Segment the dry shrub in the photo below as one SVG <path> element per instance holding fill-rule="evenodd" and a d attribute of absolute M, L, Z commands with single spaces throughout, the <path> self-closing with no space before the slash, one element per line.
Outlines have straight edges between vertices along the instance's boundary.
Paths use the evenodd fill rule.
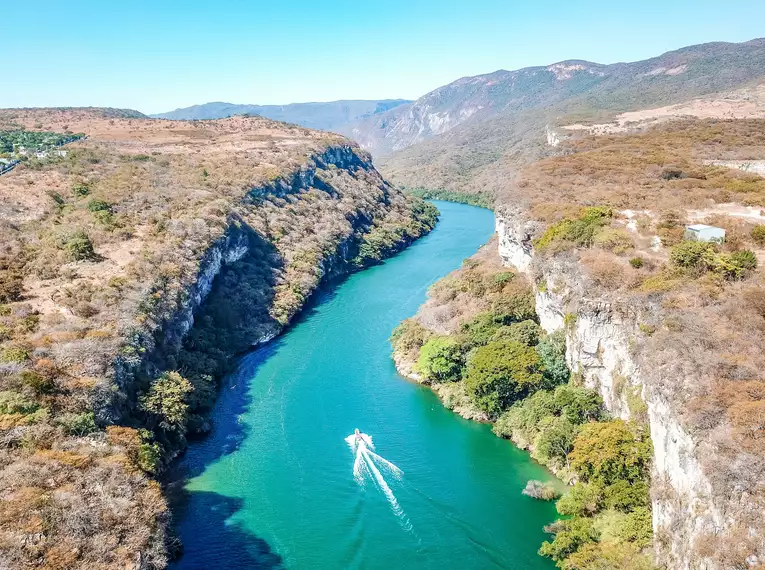
<path fill-rule="evenodd" d="M 626 230 L 608 227 L 602 230 L 595 235 L 593 242 L 594 246 L 607 250 L 619 255 L 623 254 L 635 247 L 631 236 Z"/>
<path fill-rule="evenodd" d="M 589 276 L 595 284 L 608 290 L 616 290 L 629 284 L 631 279 L 622 260 L 610 253 L 603 251 L 587 251 L 582 254 L 581 258 L 581 262 L 586 269 Z"/>

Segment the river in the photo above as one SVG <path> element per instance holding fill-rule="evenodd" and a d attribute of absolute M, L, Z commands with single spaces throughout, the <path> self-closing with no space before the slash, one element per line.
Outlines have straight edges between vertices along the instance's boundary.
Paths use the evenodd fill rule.
<path fill-rule="evenodd" d="M 321 292 L 295 325 L 279 338 L 242 358 L 236 370 L 224 379 L 222 392 L 213 413 L 214 429 L 210 436 L 191 445 L 177 468 L 187 477 L 181 499 L 175 509 L 176 528 L 184 544 L 184 554 L 173 567 L 179 569 L 288 568 L 305 569 L 512 568 L 527 569 L 555 567 L 535 553 L 546 536 L 541 527 L 555 519 L 555 506 L 520 494 L 528 479 L 551 480 L 553 476 L 510 443 L 493 436 L 489 426 L 467 421 L 445 409 L 429 389 L 402 379 L 394 369 L 388 337 L 398 322 L 414 314 L 426 297 L 427 287 L 457 267 L 493 234 L 493 214 L 485 209 L 438 201 L 442 219 L 434 231 L 397 256 Z M 357 427 L 372 437 L 377 453 L 402 470 L 400 476 L 375 458 L 379 480 L 372 466 L 354 478 L 354 453 L 345 440 Z"/>

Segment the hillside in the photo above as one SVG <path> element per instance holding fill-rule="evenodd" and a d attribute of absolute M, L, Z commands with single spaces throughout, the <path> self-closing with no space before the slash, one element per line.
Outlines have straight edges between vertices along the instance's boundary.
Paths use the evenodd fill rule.
<path fill-rule="evenodd" d="M 694 98 L 748 87 L 765 78 L 765 40 L 757 39 L 742 44 L 714 43 L 688 47 L 640 62 L 605 65 L 577 60 L 570 60 L 551 65 L 464 78 L 434 91 L 413 102 L 340 129 L 375 155 L 383 171 L 398 183 L 414 186 L 459 188 L 464 191 L 486 190 L 501 191 L 505 181 L 512 179 L 518 166 L 550 153 L 558 134 L 555 127 L 573 123 L 609 121 L 619 113 L 682 103 Z"/>
<path fill-rule="evenodd" d="M 65 153 L 25 158 L 16 169 L 0 177 L 0 485 L 0 568 L 40 567 L 49 569 L 164 568 L 168 560 L 168 510 L 156 477 L 185 446 L 187 436 L 210 430 L 209 411 L 217 391 L 217 381 L 237 354 L 274 337 L 288 324 L 323 280 L 378 262 L 434 227 L 436 209 L 395 190 L 372 167 L 369 155 L 342 137 L 259 118 L 240 117 L 190 123 L 140 118 L 122 118 L 100 109 L 39 110 L 0 110 L 0 131 L 83 132 L 88 137 L 68 144 Z"/>
<path fill-rule="evenodd" d="M 410 102 L 406 100 L 397 99 L 393 100 L 346 100 L 322 103 L 299 103 L 284 105 L 255 105 L 214 102 L 179 109 L 169 112 L 152 115 L 152 117 L 175 120 L 201 120 L 216 119 L 248 114 L 299 125 L 305 127 L 320 130 L 336 130 L 349 123 L 384 113 L 400 105 Z"/>

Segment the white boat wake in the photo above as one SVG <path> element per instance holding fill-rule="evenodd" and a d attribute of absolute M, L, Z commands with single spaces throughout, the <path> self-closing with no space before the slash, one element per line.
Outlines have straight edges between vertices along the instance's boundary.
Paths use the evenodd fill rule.
<path fill-rule="evenodd" d="M 353 474 L 356 481 L 363 486 L 368 479 L 372 480 L 387 498 L 393 512 L 399 519 L 404 530 L 411 531 L 412 525 L 399 503 L 395 495 L 387 482 L 383 473 L 388 474 L 399 481 L 404 473 L 397 466 L 374 452 L 374 445 L 370 435 L 357 431 L 344 439 L 349 445 L 355 456 L 353 467 Z"/>

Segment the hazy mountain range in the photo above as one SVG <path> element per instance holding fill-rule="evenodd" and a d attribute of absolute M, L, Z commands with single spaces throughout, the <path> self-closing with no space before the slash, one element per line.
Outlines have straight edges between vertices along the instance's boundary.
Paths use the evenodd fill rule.
<path fill-rule="evenodd" d="M 223 102 L 213 102 L 174 110 L 169 112 L 152 115 L 152 117 L 179 120 L 195 120 L 225 118 L 235 115 L 253 114 L 276 120 L 297 124 L 304 127 L 321 130 L 335 130 L 343 125 L 383 113 L 398 106 L 412 102 L 402 99 L 393 100 L 345 100 L 322 103 L 299 103 L 284 105 L 263 105 L 235 104 Z"/>
<path fill-rule="evenodd" d="M 462 78 L 426 94 L 415 101 L 398 100 L 346 101 L 268 106 L 209 103 L 152 116 L 173 119 L 209 119 L 251 113 L 316 129 L 331 130 L 350 137 L 372 152 L 384 174 L 405 185 L 470 189 L 491 188 L 513 174 L 515 167 L 550 151 L 547 139 L 549 128 L 576 122 L 607 121 L 622 112 L 665 106 L 756 84 L 765 78 L 765 39 L 754 39 L 743 44 L 717 42 L 686 47 L 643 61 L 605 65 L 581 60 L 569 60 L 553 64 Z"/>
<path fill-rule="evenodd" d="M 504 184 L 517 166 L 548 152 L 548 128 L 579 122 L 608 121 L 621 112 L 660 107 L 753 85 L 765 80 L 765 38 L 742 43 L 711 43 L 688 47 L 640 62 L 605 65 L 579 60 L 571 60 L 549 65 L 463 78 L 429 93 L 415 101 L 340 128 L 340 132 L 356 140 L 375 155 L 382 172 L 400 184 L 433 187 L 458 187 L 475 190 Z"/>

